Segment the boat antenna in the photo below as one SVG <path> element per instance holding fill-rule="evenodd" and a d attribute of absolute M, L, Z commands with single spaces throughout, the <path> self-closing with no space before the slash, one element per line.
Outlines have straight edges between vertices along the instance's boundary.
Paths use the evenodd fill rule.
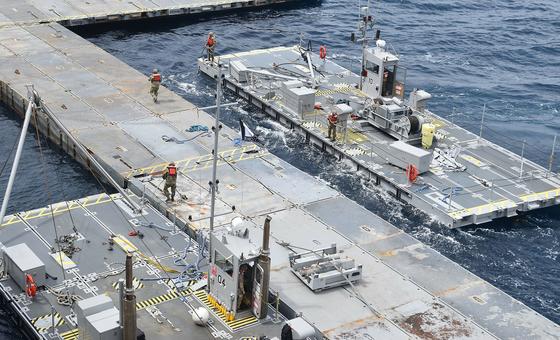
<path fill-rule="evenodd" d="M 361 0 L 359 3 L 359 19 L 358 26 L 359 36 L 356 40 L 356 36 L 353 32 L 350 39 L 354 42 L 361 42 L 362 46 L 361 55 L 361 63 L 360 74 L 359 89 L 361 90 L 363 86 L 363 82 L 365 66 L 365 52 L 367 48 L 368 44 L 368 39 L 367 35 L 369 29 L 373 28 L 374 23 L 374 19 L 370 12 L 370 0 L 367 1 L 367 6 L 361 7 Z"/>

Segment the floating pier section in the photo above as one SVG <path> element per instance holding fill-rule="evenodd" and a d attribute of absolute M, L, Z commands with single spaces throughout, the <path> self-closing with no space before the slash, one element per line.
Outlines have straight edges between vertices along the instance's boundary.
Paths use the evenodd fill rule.
<path fill-rule="evenodd" d="M 157 278 L 138 285 L 138 325 L 150 339 L 162 335 L 171 339 L 208 337 L 207 329 L 192 327 L 182 299 L 162 273 L 154 269 L 154 260 L 172 268 L 176 255 L 197 232 L 208 233 L 210 204 L 208 181 L 211 177 L 212 135 L 188 131 L 192 125 L 212 126 L 213 118 L 171 91 L 161 87 L 158 104 L 152 101 L 146 76 L 60 25 L 40 16 L 45 9 L 35 10 L 42 2 L 12 1 L 1 5 L 2 22 L 12 21 L 0 27 L 0 100 L 22 115 L 27 103 L 25 85 L 32 83 L 46 106 L 120 184 L 134 192 L 133 199 L 149 201 L 141 216 L 130 210 L 118 195 L 101 195 L 58 204 L 12 215 L 1 221 L 0 241 L 6 246 L 26 242 L 45 264 L 54 291 L 70 286 L 73 293 L 88 297 L 106 294 L 115 299 L 115 282 L 118 277 L 112 264 L 123 259 L 126 252 L 138 252 L 142 260 L 135 269 L 139 276 Z M 548 339 L 560 335 L 559 326 L 326 185 L 252 143 L 234 144 L 239 132 L 224 126 L 219 133 L 220 146 L 218 172 L 220 183 L 216 206 L 215 228 L 226 228 L 236 216 L 247 222 L 250 233 L 259 234 L 266 214 L 272 217 L 271 252 L 271 291 L 278 292 L 285 315 L 301 313 L 316 330 L 333 339 L 353 334 L 359 339 L 372 334 L 381 338 L 406 339 L 413 337 L 514 338 Z M 329 246 L 334 243 L 363 265 L 363 279 L 354 288 L 358 295 L 340 287 L 317 294 L 311 291 L 290 272 L 288 261 L 289 244 L 309 249 Z M 22 325 L 38 338 L 76 339 L 78 332 L 69 308 L 58 304 L 56 295 L 47 291 L 33 302 L 8 281 L 0 283 L 2 299 L 12 307 Z M 212 311 L 212 334 L 233 334 L 237 337 L 261 335 L 263 325 L 247 315 L 229 321 L 217 311 Z M 40 110 L 33 120 L 40 132 L 86 167 L 88 162 L 66 135 Z M 64 235 L 75 232 L 71 227 L 75 221 L 78 236 L 75 242 L 82 250 L 71 259 L 51 255 L 55 224 Z M 166 203 L 162 191 L 161 173 L 172 160 L 179 168 L 177 203 Z M 144 220 L 169 229 L 165 231 L 138 225 L 145 237 L 132 236 L 126 224 Z M 191 294 L 188 290 L 186 298 L 195 305 L 204 305 L 208 299 L 201 293 Z M 92 1 L 100 9 L 107 2 Z M 58 1 L 59 6 L 70 5 L 71 1 Z M 57 9 L 58 14 L 72 13 Z"/>

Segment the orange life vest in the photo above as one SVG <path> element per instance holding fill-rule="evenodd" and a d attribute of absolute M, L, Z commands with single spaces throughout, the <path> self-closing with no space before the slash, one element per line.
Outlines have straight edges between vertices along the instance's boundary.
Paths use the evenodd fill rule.
<path fill-rule="evenodd" d="M 209 47 L 213 47 L 215 43 L 214 39 L 212 38 L 214 37 L 209 36 L 207 42 L 207 46 Z"/>
<path fill-rule="evenodd" d="M 158 73 L 154 73 L 156 74 L 152 74 L 152 82 L 161 82 L 161 75 Z"/>
<path fill-rule="evenodd" d="M 332 124 L 336 124 L 338 120 L 338 116 L 336 114 L 332 113 L 328 115 L 328 121 Z"/>
<path fill-rule="evenodd" d="M 169 168 L 168 166 L 169 175 L 172 176 L 177 176 L 177 168 L 172 166 L 170 166 Z"/>

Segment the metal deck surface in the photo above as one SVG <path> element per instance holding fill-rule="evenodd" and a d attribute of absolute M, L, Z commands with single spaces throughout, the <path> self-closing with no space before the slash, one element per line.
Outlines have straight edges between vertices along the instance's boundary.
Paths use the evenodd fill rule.
<path fill-rule="evenodd" d="M 237 132 L 225 127 L 220 132 L 219 188 L 216 224 L 223 227 L 228 225 L 234 217 L 241 216 L 254 225 L 252 232 L 258 234 L 265 215 L 272 215 L 272 238 L 298 246 L 314 248 L 335 243 L 364 266 L 364 279 L 355 286 L 361 299 L 345 287 L 312 294 L 287 268 L 288 248 L 272 243 L 272 290 L 279 291 L 281 299 L 332 339 L 341 339 L 350 334 L 362 339 L 366 333 L 383 338 L 482 338 L 487 337 L 535 339 L 560 338 L 560 327 L 360 206 L 346 198 L 316 179 L 251 143 L 233 146 Z M 186 143 L 175 144 L 161 140 L 162 134 L 188 140 L 198 134 L 184 131 L 194 124 L 212 125 L 212 117 L 164 88 L 160 88 L 159 103 L 154 104 L 148 94 L 147 77 L 56 23 L 21 27 L 7 27 L 0 30 L 0 98 L 19 113 L 25 105 L 25 84 L 33 83 L 45 103 L 117 180 L 128 185 L 137 195 L 143 195 L 163 214 L 190 233 L 208 228 L 210 195 L 208 190 L 212 137 L 204 133 Z M 110 278 L 92 283 L 82 278 L 88 274 L 106 272 L 108 263 L 122 261 L 123 253 L 116 247 L 112 252 L 104 250 L 103 242 L 111 232 L 127 235 L 129 230 L 121 213 L 111 201 L 75 209 L 78 229 L 95 248 L 86 242 L 74 260 L 80 270 L 68 273 L 70 277 L 78 277 L 89 295 L 109 290 Z M 52 245 L 54 236 L 48 208 L 5 219 L 0 238 L 5 245 L 28 242 L 48 266 L 48 272 L 60 278 L 58 265 L 47 253 L 49 247 L 41 243 L 35 230 Z M 160 173 L 171 160 L 179 166 L 178 191 L 189 198 L 170 204 L 164 203 Z M 79 161 L 86 163 L 70 142 L 40 113 L 38 119 L 39 129 Z M 157 305 L 176 328 L 189 329 L 185 308 L 179 301 Z M 160 324 L 148 314 L 142 312 L 140 326 L 146 332 L 165 329 L 164 333 L 184 337 L 184 332 L 177 332 L 164 322 Z M 144 239 L 157 256 L 170 255 L 172 250 L 159 236 L 147 230 Z M 32 319 L 49 313 L 50 304 L 30 304 L 23 297 L 21 304 Z M 139 289 L 139 301 L 165 293 L 168 286 L 155 285 Z M 186 244 L 185 235 L 169 235 L 167 240 L 177 251 Z M 65 233 L 69 231 L 68 215 L 61 209 L 54 213 Z M 154 209 L 148 208 L 147 218 L 169 225 Z M 146 267 L 138 266 L 138 275 L 149 275 Z M 132 242 L 149 255 L 137 238 L 131 238 Z M 62 308 L 59 312 L 63 317 L 69 314 Z M 116 69 L 120 77 L 112 77 Z"/>
<path fill-rule="evenodd" d="M 224 66 L 227 86 L 239 96 L 248 100 L 280 122 L 304 135 L 307 141 L 342 158 L 350 159 L 359 169 L 365 169 L 376 183 L 403 200 L 434 216 L 443 224 L 453 227 L 484 223 L 497 218 L 514 216 L 519 212 L 560 204 L 560 180 L 557 174 L 549 174 L 545 168 L 526 159 L 523 160 L 523 172 L 521 176 L 521 157 L 466 130 L 436 115 L 431 116 L 438 130 L 437 147 L 441 150 L 456 150 L 455 160 L 467 168 L 463 171 L 448 169 L 433 161 L 429 171 L 421 175 L 415 183 L 409 184 L 404 170 L 388 163 L 389 145 L 395 139 L 363 120 L 349 121 L 347 136 L 340 132 L 336 144 L 326 138 L 327 124 L 326 116 L 329 112 L 317 110 L 297 116 L 283 105 L 281 99 L 275 92 L 279 92 L 282 80 L 256 75 L 248 83 L 239 83 L 228 72 L 229 62 L 240 61 L 249 69 L 279 74 L 272 64 L 282 65 L 282 76 L 287 73 L 303 80 L 310 74 L 307 63 L 303 61 L 297 47 L 279 47 L 220 56 L 220 61 Z M 365 94 L 356 88 L 360 77 L 327 59 L 324 64 L 316 54 L 313 59 L 321 74 L 315 100 L 326 105 L 328 96 L 335 101 L 347 99 L 355 102 L 365 98 Z M 213 77 L 217 73 L 216 65 L 199 59 L 200 70 Z"/>
<path fill-rule="evenodd" d="M 197 326 L 192 322 L 189 312 L 192 308 L 203 306 L 204 292 L 192 292 L 194 281 L 187 281 L 185 287 L 175 285 L 168 280 L 184 269 L 174 263 L 189 242 L 189 235 L 173 227 L 172 223 L 151 206 L 145 205 L 142 215 L 131 213 L 118 195 L 101 194 L 74 201 L 60 203 L 7 217 L 0 233 L 0 241 L 5 247 L 25 242 L 45 264 L 47 273 L 51 276 L 46 283 L 50 290 L 40 291 L 35 299 L 30 299 L 8 276 L 0 281 L 0 288 L 16 305 L 38 332 L 48 339 L 76 339 L 78 335 L 75 317 L 69 307 L 58 304 L 55 293 L 69 292 L 82 298 L 103 294 L 110 296 L 118 308 L 118 292 L 115 288 L 119 278 L 124 278 L 123 263 L 126 253 L 117 241 L 111 248 L 108 242 L 111 237 L 117 236 L 130 242 L 127 247 L 136 247 L 134 269 L 138 319 L 138 326 L 150 340 L 161 335 L 169 339 L 195 339 L 220 338 L 217 334 L 227 334 L 231 337 L 258 336 L 264 334 L 279 334 L 283 321 L 273 322 L 269 319 L 262 323 L 247 313 L 239 315 L 233 322 L 223 322 L 217 312 L 211 313 L 211 321 L 209 329 Z M 64 273 L 57 256 L 52 257 L 51 246 L 56 250 L 54 224 L 59 236 L 75 233 L 71 227 L 76 226 L 78 237 L 73 245 L 80 249 L 64 262 Z M 138 222 L 155 224 L 172 231 L 166 231 L 137 226 Z M 134 228 L 144 234 L 143 239 L 127 235 Z M 176 272 L 165 272 L 158 266 L 158 262 L 167 268 Z M 195 259 L 189 255 L 187 262 Z"/>
<path fill-rule="evenodd" d="M 295 1 L 292 0 L 154 0 L 113 1 L 107 0 L 84 1 L 80 0 L 3 0 L 0 4 L 0 26 L 9 26 L 14 24 L 31 24 L 53 22 L 57 22 L 67 26 L 77 26 L 102 23 L 111 23 L 123 21 L 184 15 L 210 13 L 238 9 L 245 9 Z"/>

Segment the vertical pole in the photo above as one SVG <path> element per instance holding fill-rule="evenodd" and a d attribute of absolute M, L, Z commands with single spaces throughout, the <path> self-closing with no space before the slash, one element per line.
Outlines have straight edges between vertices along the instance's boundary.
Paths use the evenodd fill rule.
<path fill-rule="evenodd" d="M 134 292 L 133 281 L 132 258 L 132 254 L 128 253 L 126 257 L 125 268 L 125 294 L 123 302 L 124 306 L 124 319 L 123 340 L 135 340 L 137 336 L 136 335 L 137 328 L 136 309 L 136 298 Z"/>
<path fill-rule="evenodd" d="M 279 301 L 280 303 L 279 291 L 277 291 L 276 294 L 275 312 L 275 321 L 279 321 Z"/>
<path fill-rule="evenodd" d="M 485 115 L 486 108 L 486 104 L 484 104 L 483 109 L 481 120 L 480 126 L 479 137 L 479 141 L 480 141 L 482 134 L 483 127 Z"/>
<path fill-rule="evenodd" d="M 551 153 L 549 161 L 549 166 L 548 170 L 547 175 L 546 177 L 550 177 L 549 176 L 552 171 L 553 166 L 555 149 L 556 145 L 557 135 L 554 136 L 554 138 Z"/>
<path fill-rule="evenodd" d="M 522 143 L 521 158 L 520 173 L 520 177 L 521 179 L 523 175 L 524 159 L 524 151 L 526 140 L 525 138 Z"/>
<path fill-rule="evenodd" d="M 260 309 L 259 318 L 262 319 L 267 317 L 268 299 L 269 288 L 270 272 L 270 253 L 269 249 L 270 231 L 270 225 L 271 217 L 267 215 L 265 219 L 263 231 L 263 240 L 262 251 L 261 255 L 259 259 L 259 264 L 263 270 L 261 285 L 261 304 Z"/>
<path fill-rule="evenodd" d="M 51 315 L 52 329 L 53 334 L 55 331 L 55 314 L 56 312 L 54 306 L 51 306 Z"/>
<path fill-rule="evenodd" d="M 454 191 L 454 187 L 452 187 L 454 186 L 450 187 L 450 191 L 448 201 L 448 210 L 450 211 L 452 207 L 452 196 Z"/>
<path fill-rule="evenodd" d="M 216 194 L 218 181 L 217 178 L 217 168 L 219 139 L 220 123 L 220 112 L 222 84 L 223 79 L 221 67 L 218 63 L 217 85 L 216 92 L 216 100 L 215 123 L 213 128 L 214 136 L 213 161 L 212 174 L 212 181 L 210 182 L 211 196 L 210 226 L 209 233 L 209 246 L 208 248 L 209 252 L 210 268 L 212 268 L 214 262 L 212 244 L 212 237 L 214 226 L 215 204 Z M 207 290 L 210 291 L 211 275 L 207 275 L 208 279 Z"/>
<path fill-rule="evenodd" d="M 455 114 L 456 108 L 454 107 L 453 106 L 451 118 L 451 123 L 454 124 L 454 120 L 455 116 L 456 112 Z"/>
<path fill-rule="evenodd" d="M 122 329 L 124 326 L 124 292 L 125 280 L 121 277 L 118 281 L 119 301 L 119 324 Z"/>
<path fill-rule="evenodd" d="M 25 139 L 29 124 L 32 113 L 33 104 L 32 95 L 28 93 L 28 106 L 25 115 L 24 121 L 17 148 L 16 152 L 12 166 L 10 175 L 4 196 L 0 212 L 0 224 L 2 224 L 5 216 L 9 200 L 15 179 L 21 156 Z"/>

